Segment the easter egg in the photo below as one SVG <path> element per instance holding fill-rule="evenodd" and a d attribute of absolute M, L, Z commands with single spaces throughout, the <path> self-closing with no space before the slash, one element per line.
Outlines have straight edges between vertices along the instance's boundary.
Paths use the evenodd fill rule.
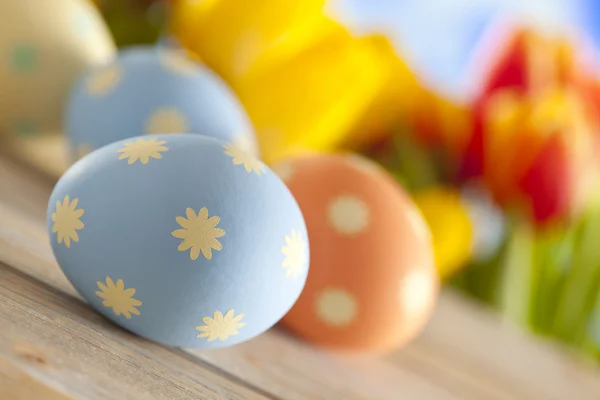
<path fill-rule="evenodd" d="M 58 182 L 49 201 L 47 223 L 53 253 L 68 279 L 93 308 L 126 329 L 149 339 L 172 346 L 210 348 L 233 345 L 256 336 L 276 323 L 292 306 L 303 288 L 308 270 L 309 254 L 306 227 L 299 207 L 283 182 L 261 161 L 233 146 L 203 135 L 177 134 L 173 135 L 140 136 L 112 143 L 87 155 L 70 167 Z"/>
<path fill-rule="evenodd" d="M 44 133 L 59 130 L 61 126 L 64 105 L 67 99 L 69 90 L 74 80 L 89 66 L 107 62 L 115 55 L 115 47 L 108 31 L 95 7 L 86 0 L 36 0 L 35 2 L 27 1 L 4 1 L 0 2 L 0 106 L 0 135 L 14 134 L 23 137 L 31 137 Z"/>
<path fill-rule="evenodd" d="M 364 158 L 351 155 L 309 155 L 295 158 L 274 166 L 295 197 L 305 218 L 311 247 L 310 258 L 311 268 L 305 288 L 297 302 L 282 321 L 282 325 L 312 343 L 334 349 L 362 352 L 384 352 L 402 345 L 417 335 L 426 323 L 432 311 L 439 286 L 429 230 L 414 203 L 395 181 L 375 164 Z"/>
<path fill-rule="evenodd" d="M 215 74 L 207 68 L 191 59 L 184 50 L 162 45 L 133 47 L 122 51 L 112 63 L 91 69 L 81 77 L 73 89 L 68 103 L 65 124 L 74 158 L 79 158 L 92 150 L 112 142 L 139 135 L 173 133 L 197 133 L 230 142 L 250 153 L 256 154 L 256 144 L 252 126 L 243 108 L 229 87 Z"/>

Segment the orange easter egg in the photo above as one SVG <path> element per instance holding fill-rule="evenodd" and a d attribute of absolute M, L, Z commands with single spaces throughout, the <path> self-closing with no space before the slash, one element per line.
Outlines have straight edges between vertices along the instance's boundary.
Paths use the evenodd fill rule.
<path fill-rule="evenodd" d="M 296 199 L 305 218 L 311 250 L 311 267 L 305 288 L 298 301 L 282 321 L 282 325 L 308 341 L 327 347 L 355 351 L 384 352 L 401 346 L 416 336 L 427 322 L 434 306 L 439 284 L 435 267 L 430 233 L 420 213 L 408 195 L 385 171 L 371 161 L 356 155 L 311 155 L 295 158 L 275 165 L 274 169 L 286 183 Z"/>

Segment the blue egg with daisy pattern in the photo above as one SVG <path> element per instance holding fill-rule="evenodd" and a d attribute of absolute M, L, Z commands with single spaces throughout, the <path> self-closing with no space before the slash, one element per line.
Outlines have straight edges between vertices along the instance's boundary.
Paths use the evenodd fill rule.
<path fill-rule="evenodd" d="M 70 146 L 71 158 L 75 160 L 104 145 L 133 136 L 175 133 L 195 133 L 234 143 L 240 148 L 254 155 L 258 155 L 258 148 L 252 124 L 241 103 L 234 93 L 220 77 L 194 58 L 185 50 L 176 46 L 160 44 L 153 46 L 135 46 L 123 49 L 111 62 L 89 69 L 80 77 L 71 90 L 66 109 L 64 125 Z"/>
<path fill-rule="evenodd" d="M 58 181 L 49 199 L 47 223 L 51 246 L 58 263 L 71 283 L 93 308 L 125 329 L 154 341 L 173 346 L 195 348 L 213 348 L 233 345 L 251 339 L 277 323 L 295 303 L 304 286 L 309 268 L 309 245 L 304 219 L 296 201 L 281 179 L 262 162 L 234 144 L 198 134 L 160 134 L 133 137 L 103 146 L 74 163 Z"/>

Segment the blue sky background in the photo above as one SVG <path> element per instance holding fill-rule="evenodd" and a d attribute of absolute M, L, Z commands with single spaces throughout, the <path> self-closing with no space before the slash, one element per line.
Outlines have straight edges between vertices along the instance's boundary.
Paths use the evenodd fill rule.
<path fill-rule="evenodd" d="M 469 79 L 465 75 L 467 65 L 476 46 L 493 21 L 498 18 L 509 17 L 545 30 L 557 31 L 569 31 L 575 29 L 585 29 L 596 41 L 597 47 L 600 48 L 600 0 L 330 0 L 330 8 L 337 17 L 351 26 L 359 33 L 374 31 L 384 31 L 392 40 L 399 51 L 427 83 L 449 96 L 459 98 L 464 94 Z"/>

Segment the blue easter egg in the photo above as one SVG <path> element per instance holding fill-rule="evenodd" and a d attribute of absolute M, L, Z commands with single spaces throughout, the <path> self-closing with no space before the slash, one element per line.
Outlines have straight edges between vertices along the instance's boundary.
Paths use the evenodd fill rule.
<path fill-rule="evenodd" d="M 257 155 L 257 144 L 251 123 L 243 107 L 231 89 L 212 71 L 191 59 L 183 50 L 166 46 L 137 46 L 122 51 L 112 63 L 91 69 L 81 76 L 71 92 L 67 107 L 65 124 L 66 132 L 70 140 L 72 156 L 77 159 L 97 148 L 130 137 L 148 134 L 177 133 L 195 133 L 213 137 L 232 143 L 250 153 Z"/>
<path fill-rule="evenodd" d="M 149 339 L 173 346 L 207 348 L 228 346 L 250 339 L 271 327 L 292 307 L 303 289 L 308 272 L 309 254 L 307 234 L 303 216 L 294 198 L 285 185 L 265 164 L 234 146 L 203 135 L 177 134 L 137 137 L 115 142 L 93 152 L 75 163 L 59 180 L 50 198 L 47 223 L 53 252 L 66 276 L 92 307 L 124 328 Z"/>

